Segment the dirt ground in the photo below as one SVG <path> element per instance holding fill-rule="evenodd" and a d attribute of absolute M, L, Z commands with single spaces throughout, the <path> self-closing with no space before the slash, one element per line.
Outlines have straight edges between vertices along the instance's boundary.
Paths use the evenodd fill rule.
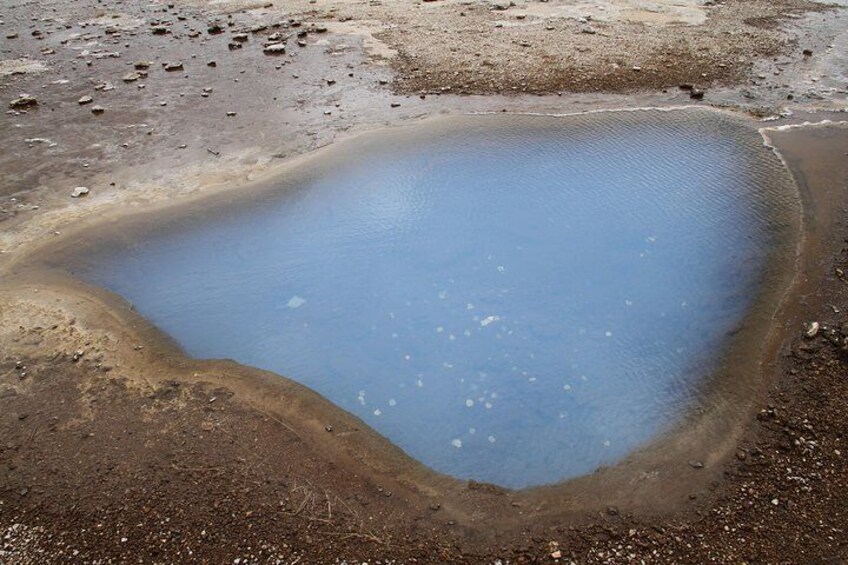
<path fill-rule="evenodd" d="M 844 125 L 804 126 L 804 122 L 839 121 L 848 107 L 848 9 L 803 1 L 453 1 L 186 1 L 138 3 L 113 0 L 0 0 L 0 98 L 7 107 L 0 126 L 0 501 L 0 564 L 69 563 L 840 563 L 848 562 L 848 468 L 845 464 L 848 396 L 845 189 L 848 185 L 848 129 Z M 802 285 L 776 356 L 768 364 L 756 411 L 744 420 L 735 454 L 670 485 L 669 493 L 689 493 L 672 510 L 659 499 L 654 510 L 617 505 L 594 509 L 573 500 L 574 510 L 544 508 L 539 495 L 517 493 L 474 483 L 434 482 L 426 490 L 376 454 L 391 450 L 344 414 L 327 430 L 325 401 L 289 381 L 227 363 L 185 360 L 146 324 L 87 289 L 16 273 L 37 248 L 65 240 L 90 219 L 112 218 L 119 230 L 122 213 L 163 208 L 213 193 L 236 195 L 315 150 L 357 133 L 447 115 L 479 112 L 567 113 L 631 107 L 668 107 L 706 104 L 758 118 L 800 185 L 805 207 L 809 260 L 801 264 Z M 822 324 L 814 338 L 804 336 L 807 322 Z M 263 47 L 282 43 L 285 54 L 265 54 Z"/>

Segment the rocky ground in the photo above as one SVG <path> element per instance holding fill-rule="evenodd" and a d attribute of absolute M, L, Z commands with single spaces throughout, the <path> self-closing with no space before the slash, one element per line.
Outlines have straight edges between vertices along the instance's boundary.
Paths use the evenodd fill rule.
<path fill-rule="evenodd" d="M 806 269 L 809 287 L 762 399 L 734 459 L 723 466 L 722 478 L 692 492 L 690 505 L 668 515 L 646 515 L 610 508 L 596 514 L 504 530 L 495 536 L 474 529 L 475 515 L 454 511 L 450 500 L 423 498 L 402 484 L 351 472 L 355 468 L 317 448 L 311 432 L 252 401 L 219 369 L 199 377 L 185 366 L 165 365 L 144 347 L 147 339 L 91 305 L 91 299 L 12 283 L 6 273 L 38 245 L 59 238 L 85 218 L 150 207 L 230 188 L 275 171 L 299 155 L 360 131 L 451 113 L 504 111 L 562 113 L 621 107 L 709 104 L 761 116 L 785 116 L 774 125 L 830 116 L 848 107 L 848 15 L 844 9 L 800 0 L 703 2 L 457 1 L 389 2 L 201 0 L 139 3 L 110 0 L 0 1 L 0 99 L 8 107 L 0 126 L 0 398 L 0 563 L 336 563 L 453 562 L 698 563 L 843 563 L 848 561 L 848 473 L 845 466 L 848 386 L 846 353 L 844 217 L 822 243 L 821 262 Z M 848 178 L 846 135 L 841 131 L 805 140 L 827 158 L 813 167 L 801 158 L 793 168 L 840 190 Z M 804 322 L 820 321 L 815 337 L 806 337 Z"/>

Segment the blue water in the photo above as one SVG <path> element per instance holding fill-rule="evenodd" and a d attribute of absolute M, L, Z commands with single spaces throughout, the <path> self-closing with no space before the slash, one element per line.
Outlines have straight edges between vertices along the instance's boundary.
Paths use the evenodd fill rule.
<path fill-rule="evenodd" d="M 552 483 L 586 473 L 617 460 L 671 426 L 686 412 L 751 304 L 773 239 L 768 228 L 768 161 L 757 137 L 730 119 L 704 112 L 672 114 L 656 113 L 590 118 L 473 117 L 357 139 L 285 176 L 277 189 L 243 205 L 231 203 L 150 229 L 139 241 L 117 243 L 95 255 L 80 275 L 127 298 L 144 315 L 198 358 L 227 358 L 280 373 L 305 384 L 360 418 L 423 464 L 449 475 L 515 487 Z"/>

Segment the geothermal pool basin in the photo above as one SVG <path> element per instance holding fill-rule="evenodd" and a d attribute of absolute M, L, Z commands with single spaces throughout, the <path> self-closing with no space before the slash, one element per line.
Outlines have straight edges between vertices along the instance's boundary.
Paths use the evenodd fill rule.
<path fill-rule="evenodd" d="M 716 111 L 695 110 L 615 112 L 565 117 L 527 116 L 465 116 L 356 137 L 293 167 L 265 187 L 146 220 L 87 244 L 74 259 L 73 275 L 121 296 L 194 358 L 226 358 L 274 372 L 304 384 L 362 420 L 423 465 L 442 474 L 515 488 L 558 483 L 616 462 L 678 426 L 702 403 L 717 372 L 727 370 L 726 353 L 793 243 L 797 197 L 780 162 L 746 121 Z"/>

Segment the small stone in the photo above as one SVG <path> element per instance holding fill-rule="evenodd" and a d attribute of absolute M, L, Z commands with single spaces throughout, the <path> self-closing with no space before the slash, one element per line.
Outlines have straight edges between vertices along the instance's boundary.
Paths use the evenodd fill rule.
<path fill-rule="evenodd" d="M 237 115 L 237 112 L 233 111 L 229 111 L 225 114 L 229 117 L 233 117 Z"/>
<path fill-rule="evenodd" d="M 263 48 L 263 52 L 268 55 L 280 55 L 285 54 L 286 50 L 284 44 L 280 43 L 275 43 L 268 45 Z"/>
<path fill-rule="evenodd" d="M 554 559 L 559 559 L 562 557 L 562 553 L 560 550 L 556 550 L 551 553 L 551 557 Z"/>
<path fill-rule="evenodd" d="M 140 79 L 141 78 L 141 74 L 137 72 L 130 72 L 123 76 L 122 79 L 123 81 L 128 83 L 136 81 Z"/>
<path fill-rule="evenodd" d="M 692 88 L 690 92 L 690 98 L 698 100 L 700 100 L 704 98 L 705 92 L 702 90 L 696 88 Z"/>
<path fill-rule="evenodd" d="M 38 105 L 37 99 L 33 96 L 26 94 L 22 94 L 17 98 L 10 102 L 9 106 L 14 109 L 20 109 L 32 107 Z"/>
<path fill-rule="evenodd" d="M 163 26 L 154 26 L 151 30 L 154 35 L 164 35 L 170 32 L 170 31 L 167 27 Z"/>
<path fill-rule="evenodd" d="M 232 40 L 236 42 L 243 43 L 248 41 L 249 37 L 247 33 L 237 33 L 232 36 Z"/>
<path fill-rule="evenodd" d="M 134 68 L 138 70 L 143 70 L 147 69 L 151 66 L 151 62 L 147 61 L 138 61 L 134 63 Z"/>
<path fill-rule="evenodd" d="M 809 57 L 813 55 L 813 51 L 810 49 L 805 49 L 803 50 L 803 54 L 805 57 Z"/>
<path fill-rule="evenodd" d="M 695 460 L 691 461 L 689 461 L 689 465 L 693 468 L 696 469 L 700 469 L 704 467 L 704 466 L 703 462 Z"/>
<path fill-rule="evenodd" d="M 81 105 L 85 105 L 93 102 L 93 98 L 87 95 L 80 98 L 79 97 L 78 103 Z"/>
<path fill-rule="evenodd" d="M 76 187 L 73 191 L 71 195 L 72 198 L 78 198 L 83 197 L 89 194 L 90 190 L 86 187 Z"/>
<path fill-rule="evenodd" d="M 217 64 L 215 60 L 207 62 L 207 66 L 212 68 L 217 67 Z"/>
<path fill-rule="evenodd" d="M 97 114 L 101 114 L 105 112 L 105 108 L 102 107 L 98 105 L 91 108 L 92 113 Z"/>
<path fill-rule="evenodd" d="M 219 23 L 215 22 L 212 23 L 207 26 L 207 32 L 210 34 L 219 34 L 223 32 L 223 28 L 222 27 Z"/>
<path fill-rule="evenodd" d="M 164 62 L 163 66 L 165 70 L 171 72 L 181 70 L 184 68 L 182 62 Z"/>
<path fill-rule="evenodd" d="M 814 338 L 819 333 L 820 327 L 819 322 L 813 321 L 807 325 L 805 332 L 805 336 L 810 339 Z"/>

